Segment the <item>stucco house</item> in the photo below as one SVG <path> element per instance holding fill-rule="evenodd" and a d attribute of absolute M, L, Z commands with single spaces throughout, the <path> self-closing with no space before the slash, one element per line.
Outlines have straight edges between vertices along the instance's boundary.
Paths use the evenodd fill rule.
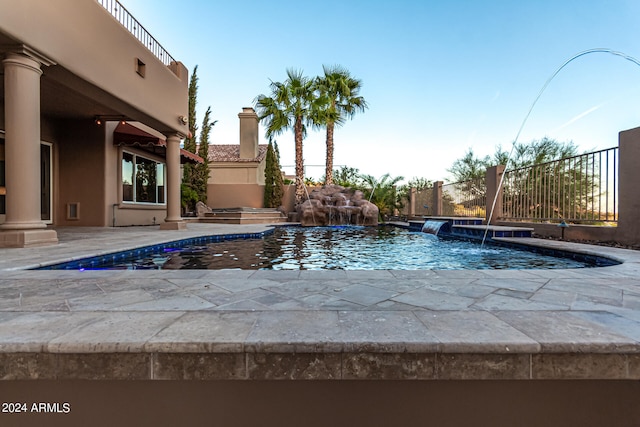
<path fill-rule="evenodd" d="M 219 209 L 243 207 L 262 208 L 265 180 L 265 172 L 267 145 L 259 143 L 258 116 L 252 108 L 246 106 L 239 115 L 239 144 L 209 144 L 209 176 L 207 192 L 207 203 L 211 208 Z"/>
<path fill-rule="evenodd" d="M 0 57 L 3 75 L 0 81 L 0 247 L 19 247 L 57 243 L 57 235 L 52 226 L 98 226 L 160 224 L 165 229 L 184 229 L 180 211 L 180 163 L 203 161 L 196 156 L 180 150 L 180 140 L 187 135 L 188 93 L 188 73 L 183 64 L 173 58 L 117 1 L 38 0 L 0 1 Z"/>

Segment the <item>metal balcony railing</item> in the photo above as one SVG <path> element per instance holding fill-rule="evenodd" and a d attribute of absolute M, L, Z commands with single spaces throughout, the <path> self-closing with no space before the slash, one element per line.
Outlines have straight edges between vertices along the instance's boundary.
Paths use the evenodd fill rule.
<path fill-rule="evenodd" d="M 176 61 L 145 28 L 116 0 L 96 0 L 101 5 L 119 22 L 133 35 L 150 51 L 161 61 L 167 66 Z"/>

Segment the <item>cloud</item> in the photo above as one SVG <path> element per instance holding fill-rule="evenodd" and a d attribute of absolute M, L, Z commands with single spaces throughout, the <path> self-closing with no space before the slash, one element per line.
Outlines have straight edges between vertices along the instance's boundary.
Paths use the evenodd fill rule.
<path fill-rule="evenodd" d="M 563 124 L 551 131 L 553 132 L 550 133 L 554 133 L 559 131 L 569 126 L 575 122 L 581 119 L 599 109 L 603 106 L 609 102 L 610 101 L 606 101 L 602 103 L 592 107 L 581 113 L 573 117 L 569 120 Z"/>

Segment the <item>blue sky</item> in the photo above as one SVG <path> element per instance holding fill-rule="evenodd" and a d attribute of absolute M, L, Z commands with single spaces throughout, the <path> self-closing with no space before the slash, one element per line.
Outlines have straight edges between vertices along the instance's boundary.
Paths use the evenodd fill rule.
<path fill-rule="evenodd" d="M 310 78 L 322 73 L 322 65 L 341 64 L 363 82 L 362 92 L 370 108 L 336 130 L 334 164 L 351 166 L 376 177 L 386 174 L 446 181 L 451 176 L 446 170 L 471 147 L 479 155 L 492 155 L 497 145 L 509 148 L 534 100 L 551 74 L 574 54 L 593 48 L 608 48 L 640 59 L 639 0 L 569 1 L 505 1 L 351 0 L 335 1 L 281 0 L 277 2 L 246 0 L 237 2 L 215 1 L 120 0 L 123 4 L 161 44 L 191 71 L 197 64 L 199 81 L 198 110 L 200 119 L 209 104 L 217 122 L 211 134 L 213 144 L 238 144 L 238 113 L 260 94 L 268 94 L 270 80 L 284 81 L 286 68 L 302 69 Z M 618 131 L 640 126 L 640 67 L 619 57 L 596 52 L 574 60 L 553 79 L 534 108 L 519 138 L 520 143 L 546 137 L 575 142 L 582 151 L 616 146 Z M 304 155 L 308 176 L 318 179 L 324 174 L 324 133 L 311 131 L 304 143 Z M 294 164 L 293 133 L 287 132 L 277 138 L 283 166 Z"/>

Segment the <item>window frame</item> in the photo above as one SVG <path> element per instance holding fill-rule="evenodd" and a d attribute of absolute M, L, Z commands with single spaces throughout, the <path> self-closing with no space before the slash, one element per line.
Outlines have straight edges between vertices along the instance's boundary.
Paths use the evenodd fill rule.
<path fill-rule="evenodd" d="M 155 159 L 150 156 L 131 150 L 122 149 L 121 153 L 119 157 L 120 161 L 120 200 L 123 205 L 166 206 L 166 178 L 166 162 L 164 161 Z M 151 201 L 138 201 L 138 184 L 137 180 L 138 168 L 138 159 L 142 159 L 144 162 L 153 163 L 156 165 L 155 169 L 156 173 L 155 177 L 155 202 Z M 125 193 L 124 189 L 125 181 L 125 170 L 124 163 L 126 155 L 131 156 L 131 168 L 132 174 L 130 178 L 131 182 L 131 196 L 132 200 L 125 200 Z"/>

